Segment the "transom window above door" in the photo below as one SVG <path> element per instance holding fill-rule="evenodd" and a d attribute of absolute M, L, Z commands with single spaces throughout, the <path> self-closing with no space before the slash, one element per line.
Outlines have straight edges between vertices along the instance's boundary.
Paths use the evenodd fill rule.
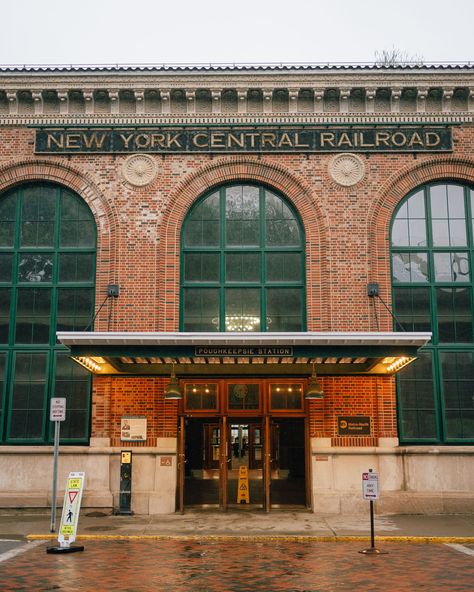
<path fill-rule="evenodd" d="M 301 223 L 295 211 L 283 197 L 265 187 L 246 184 L 236 184 L 218 188 L 197 201 L 190 210 L 184 223 L 181 244 L 181 330 L 192 332 L 218 332 L 303 331 L 305 327 L 305 292 L 304 235 Z"/>

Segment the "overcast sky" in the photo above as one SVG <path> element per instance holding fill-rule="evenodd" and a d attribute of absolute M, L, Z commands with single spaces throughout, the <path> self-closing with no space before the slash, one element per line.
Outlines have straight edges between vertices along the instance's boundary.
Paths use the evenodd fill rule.
<path fill-rule="evenodd" d="M 376 50 L 397 48 L 411 57 L 420 57 L 427 61 L 474 61 L 474 0 L 350 0 L 73 0 L 2 0 L 0 14 L 0 64 L 99 64 L 168 63 L 355 62 L 373 62 Z"/>

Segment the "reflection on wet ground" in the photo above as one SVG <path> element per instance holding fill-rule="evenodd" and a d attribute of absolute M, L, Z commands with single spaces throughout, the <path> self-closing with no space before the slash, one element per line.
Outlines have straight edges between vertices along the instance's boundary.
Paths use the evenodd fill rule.
<path fill-rule="evenodd" d="M 411 592 L 416 589 L 454 592 L 471 590 L 474 579 L 474 562 L 472 557 L 442 544 L 383 543 L 382 548 L 390 553 L 382 556 L 366 556 L 357 552 L 368 545 L 361 541 L 346 543 L 292 542 L 283 539 L 274 541 L 120 540 L 84 540 L 85 552 L 65 555 L 46 555 L 46 543 L 0 564 L 1 591 L 95 590 L 179 592 L 191 589 L 195 592 L 241 592 L 254 591 L 329 592 L 350 590 Z"/>

